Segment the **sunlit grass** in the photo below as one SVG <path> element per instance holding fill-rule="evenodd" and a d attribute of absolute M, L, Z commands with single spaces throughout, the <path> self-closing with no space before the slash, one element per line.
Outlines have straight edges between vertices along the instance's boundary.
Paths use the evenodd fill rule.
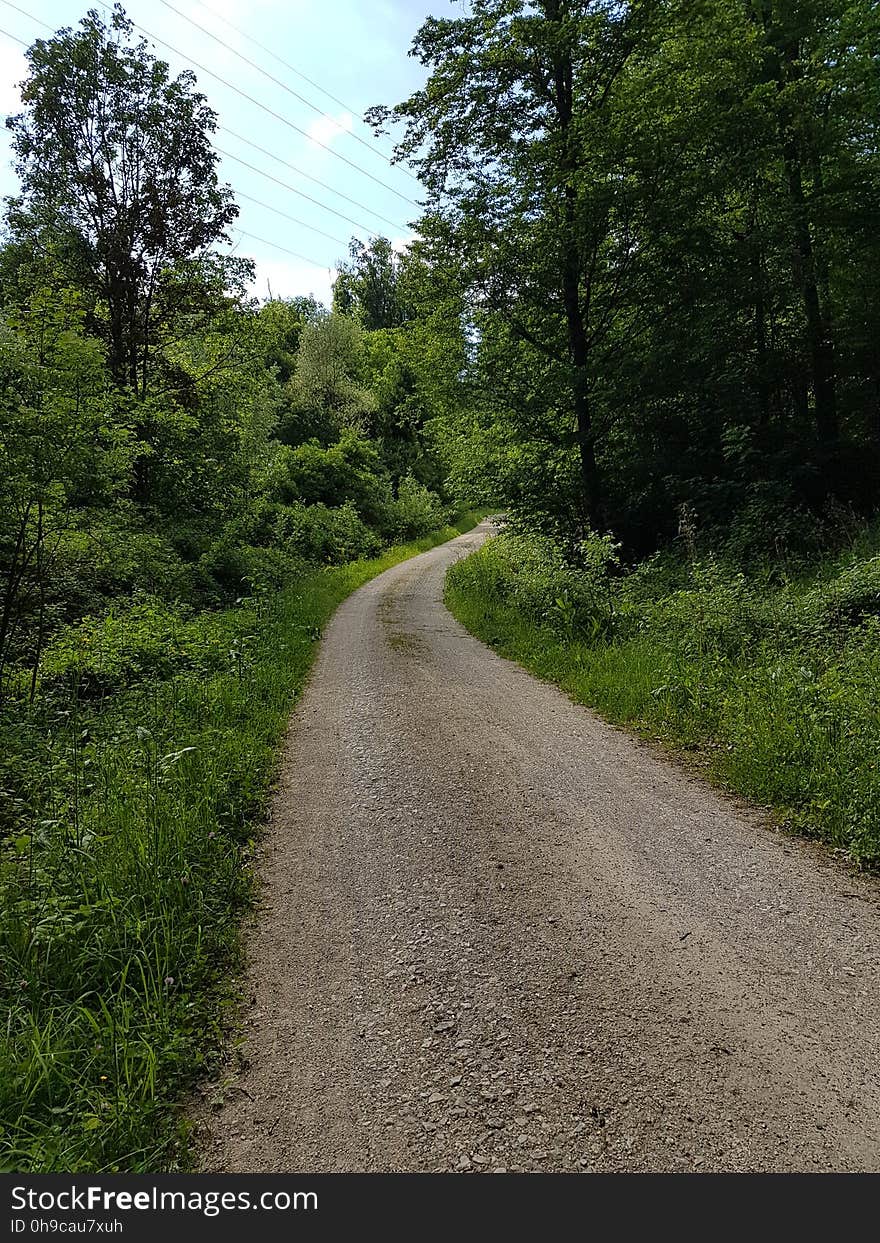
<path fill-rule="evenodd" d="M 880 597 L 876 555 L 829 566 L 823 576 L 814 567 L 805 583 L 770 589 L 716 564 L 705 573 L 684 570 L 687 589 L 661 589 L 655 598 L 643 584 L 636 591 L 624 578 L 612 582 L 611 621 L 604 637 L 584 639 L 591 619 L 591 593 L 584 594 L 585 625 L 579 627 L 577 616 L 562 625 L 558 585 L 516 558 L 515 546 L 495 540 L 448 571 L 447 602 L 458 619 L 478 637 L 613 721 L 697 754 L 707 773 L 735 791 L 772 807 L 799 831 L 822 838 L 867 867 L 880 865 L 880 620 Z"/>
<path fill-rule="evenodd" d="M 98 701 L 56 689 L 52 697 L 0 719 L 0 788 L 8 790 L 3 822 L 8 838 L 2 861 L 0 939 L 6 1018 L 0 1046 L 0 1129 L 3 1169 L 39 1171 L 153 1171 L 176 1167 L 185 1144 L 175 1109 L 183 1092 L 217 1057 L 235 998 L 235 974 L 240 955 L 239 918 L 250 900 L 253 841 L 264 812 L 282 732 L 311 665 L 321 630 L 341 600 L 380 572 L 473 526 L 477 515 L 466 515 L 454 526 L 370 560 L 317 571 L 280 593 L 206 620 L 205 643 L 224 641 L 224 651 L 198 671 L 147 683 Z"/>

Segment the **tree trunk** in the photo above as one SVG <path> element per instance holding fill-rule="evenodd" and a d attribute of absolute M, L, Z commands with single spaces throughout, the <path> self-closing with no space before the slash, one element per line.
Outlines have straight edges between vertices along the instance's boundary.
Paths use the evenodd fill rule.
<path fill-rule="evenodd" d="M 818 439 L 825 445 L 834 444 L 839 438 L 833 334 L 829 305 L 823 308 L 820 296 L 820 274 L 827 288 L 827 271 L 820 272 L 803 183 L 803 142 L 793 117 L 786 115 L 788 108 L 780 105 L 778 122 L 783 162 L 792 216 L 795 282 L 803 304 L 806 323 L 806 342 L 811 365 L 815 423 Z M 774 31 L 773 0 L 757 0 L 751 16 L 760 24 L 764 39 L 764 57 L 763 80 L 774 85 L 779 95 L 802 76 L 799 60 L 800 46 L 797 36 L 784 38 Z M 821 162 L 813 144 L 809 144 L 808 166 L 812 166 L 815 175 L 821 176 Z"/>
<path fill-rule="evenodd" d="M 581 301 L 582 256 L 576 233 L 577 203 L 573 181 L 579 165 L 572 132 L 573 106 L 573 65 L 570 53 L 557 42 L 553 65 L 555 103 L 562 140 L 565 208 L 562 273 L 562 290 L 566 320 L 569 356 L 573 371 L 572 382 L 573 411 L 580 457 L 580 470 L 584 512 L 589 525 L 596 530 L 601 528 L 603 517 L 601 483 L 595 452 L 595 441 L 589 398 L 589 344 L 586 318 Z M 559 0 L 547 0 L 545 10 L 549 20 L 561 26 L 563 15 Z"/>
<path fill-rule="evenodd" d="M 794 217 L 795 273 L 803 300 L 807 332 L 807 343 L 811 361 L 816 429 L 819 440 L 825 444 L 834 444 L 839 438 L 836 391 L 834 348 L 830 327 L 823 314 L 819 293 L 815 255 L 803 187 L 801 167 L 795 141 L 789 140 L 786 145 L 785 160 L 787 178 Z"/>
<path fill-rule="evenodd" d="M 766 306 L 765 297 L 765 279 L 763 258 L 760 245 L 753 245 L 754 319 L 754 324 L 756 359 L 756 373 L 755 378 L 758 400 L 758 423 L 761 428 L 766 428 L 770 424 L 771 396 L 768 355 Z"/>

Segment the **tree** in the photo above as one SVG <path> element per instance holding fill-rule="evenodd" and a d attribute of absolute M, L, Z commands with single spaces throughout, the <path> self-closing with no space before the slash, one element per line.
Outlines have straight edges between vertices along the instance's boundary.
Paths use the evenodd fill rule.
<path fill-rule="evenodd" d="M 31 697 L 47 627 L 47 592 L 53 554 L 78 509 L 111 501 L 126 482 L 131 464 L 131 435 L 114 406 L 100 344 L 83 333 L 83 315 L 76 290 L 66 290 L 60 297 L 45 289 L 19 311 L 8 312 L 0 323 L 0 696 L 17 633 L 30 620 L 30 634 L 25 643 L 31 666 Z"/>
<path fill-rule="evenodd" d="M 340 264 L 339 273 L 333 287 L 333 309 L 340 314 L 357 318 L 365 330 L 371 330 L 398 327 L 411 318 L 412 312 L 406 303 L 401 280 L 401 258 L 395 251 L 390 241 L 383 237 L 375 237 L 368 245 L 356 239 L 350 243 L 350 262 Z"/>
<path fill-rule="evenodd" d="M 375 404 L 372 395 L 363 383 L 365 362 L 362 332 L 357 321 L 332 313 L 305 324 L 302 330 L 294 377 L 291 383 L 296 406 L 305 413 L 318 417 L 321 433 L 328 442 L 336 438 L 342 430 L 349 428 L 365 434 Z"/>
<path fill-rule="evenodd" d="M 604 430 L 593 409 L 594 391 L 611 364 L 609 341 L 627 307 L 626 291 L 636 265 L 632 195 L 614 121 L 614 90 L 627 61 L 643 36 L 651 3 L 620 5 L 606 0 L 474 0 L 470 16 L 458 20 L 428 19 L 416 37 L 413 51 L 432 71 L 426 87 L 392 110 L 375 108 L 370 115 L 379 129 L 391 118 L 407 125 L 397 153 L 414 161 L 430 193 L 429 214 L 419 227 L 462 270 L 474 313 L 502 315 L 523 347 L 550 361 L 565 387 L 580 466 L 582 517 L 594 526 L 604 521 L 604 490 L 596 451 Z"/>
<path fill-rule="evenodd" d="M 106 26 L 92 9 L 76 31 L 65 28 L 49 39 L 36 41 L 27 53 L 31 72 L 21 91 L 26 112 L 8 119 L 21 180 L 21 199 L 11 217 L 13 228 L 42 232 L 50 239 L 69 238 L 81 260 L 84 253 L 108 344 L 109 365 L 116 382 L 142 397 L 148 390 L 159 306 L 166 321 L 188 311 L 194 284 L 199 285 L 199 263 L 218 241 L 226 240 L 226 228 L 238 213 L 229 188 L 219 184 L 216 172 L 217 156 L 210 141 L 217 122 L 189 71 L 171 79 L 167 65 L 151 54 L 144 39 L 132 43 L 133 27 L 118 4 Z M 167 280 L 177 268 L 178 280 Z"/>

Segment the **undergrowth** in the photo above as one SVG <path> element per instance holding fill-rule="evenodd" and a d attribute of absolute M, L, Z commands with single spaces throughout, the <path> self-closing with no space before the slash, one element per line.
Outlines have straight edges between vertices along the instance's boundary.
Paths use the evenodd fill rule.
<path fill-rule="evenodd" d="M 625 574 L 610 540 L 590 540 L 574 562 L 546 539 L 505 533 L 449 570 L 446 599 L 468 630 L 614 721 L 705 756 L 710 774 L 735 791 L 778 809 L 794 827 L 844 850 L 862 866 L 880 865 L 880 560 L 876 539 L 863 532 L 850 549 L 788 574 L 756 567 L 750 573 L 717 557 L 659 556 Z"/>
<path fill-rule="evenodd" d="M 239 918 L 250 898 L 253 840 L 266 805 L 280 736 L 311 664 L 322 628 L 342 599 L 374 575 L 475 525 L 475 514 L 457 524 L 373 558 L 311 572 L 278 593 L 243 601 L 225 612 L 186 616 L 144 596 L 124 614 L 87 622 L 64 635 L 47 653 L 40 692 L 31 708 L 18 701 L 0 713 L 0 830 L 5 840 L 0 869 L 0 956 L 6 1018 L 0 1042 L 0 1165 L 8 1171 L 155 1171 L 175 1168 L 185 1139 L 175 1106 L 221 1048 L 240 953 Z"/>

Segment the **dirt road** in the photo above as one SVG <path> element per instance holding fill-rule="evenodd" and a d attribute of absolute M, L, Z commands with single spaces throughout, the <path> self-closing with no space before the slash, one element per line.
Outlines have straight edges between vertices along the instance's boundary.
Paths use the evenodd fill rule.
<path fill-rule="evenodd" d="M 823 852 L 783 836 L 471 638 L 441 604 L 444 569 L 485 537 L 482 529 L 389 570 L 350 598 L 336 614 L 292 726 L 272 823 L 263 847 L 264 903 L 250 938 L 249 1009 L 243 1069 L 203 1110 L 203 1168 L 228 1171 L 880 1170 L 880 885 L 851 875 Z"/>

